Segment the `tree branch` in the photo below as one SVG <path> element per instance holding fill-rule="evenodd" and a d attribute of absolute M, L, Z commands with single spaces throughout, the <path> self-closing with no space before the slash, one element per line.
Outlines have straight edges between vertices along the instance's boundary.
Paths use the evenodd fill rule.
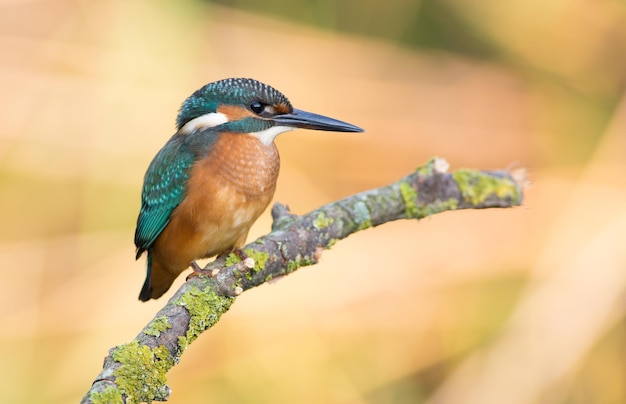
<path fill-rule="evenodd" d="M 272 232 L 243 247 L 248 258 L 242 261 L 234 254 L 213 261 L 205 268 L 212 276 L 197 276 L 185 282 L 169 301 L 131 342 L 111 349 L 104 362 L 103 368 L 82 403 L 138 402 L 165 401 L 171 393 L 166 385 L 166 372 L 178 362 L 185 349 L 204 331 L 214 325 L 243 291 L 262 284 L 273 278 L 291 273 L 300 267 L 317 263 L 323 251 L 353 233 L 394 220 L 405 219 L 418 219 L 448 210 L 513 207 L 521 204 L 525 179 L 521 169 L 516 172 L 460 170 L 447 174 L 448 162 L 439 158 L 434 158 L 411 174 L 390 185 L 357 194 L 321 207 L 303 216 L 291 214 L 287 206 L 277 203 L 272 209 L 273 223 Z"/>

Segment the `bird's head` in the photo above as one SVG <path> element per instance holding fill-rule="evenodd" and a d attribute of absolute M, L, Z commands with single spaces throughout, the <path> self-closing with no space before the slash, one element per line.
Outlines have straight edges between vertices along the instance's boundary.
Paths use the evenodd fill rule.
<path fill-rule="evenodd" d="M 349 132 L 363 132 L 361 128 L 332 118 L 300 110 L 294 109 L 288 99 L 281 93 L 272 87 L 252 79 L 242 78 L 230 78 L 207 84 L 195 92 L 182 104 L 177 119 L 177 127 L 180 133 L 191 133 L 199 129 L 215 128 L 222 132 L 248 133 L 254 135 L 265 144 L 270 144 L 277 135 L 283 132 L 299 128 L 328 131 Z"/>

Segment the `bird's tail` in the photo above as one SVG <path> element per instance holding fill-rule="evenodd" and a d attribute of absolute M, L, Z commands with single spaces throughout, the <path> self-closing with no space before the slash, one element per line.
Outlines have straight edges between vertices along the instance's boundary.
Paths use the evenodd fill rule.
<path fill-rule="evenodd" d="M 176 278 L 178 274 L 173 274 L 158 262 L 152 260 L 152 254 L 148 251 L 147 266 L 147 272 L 145 281 L 139 295 L 139 300 L 144 302 L 152 299 L 156 299 L 160 297 L 169 289 Z"/>

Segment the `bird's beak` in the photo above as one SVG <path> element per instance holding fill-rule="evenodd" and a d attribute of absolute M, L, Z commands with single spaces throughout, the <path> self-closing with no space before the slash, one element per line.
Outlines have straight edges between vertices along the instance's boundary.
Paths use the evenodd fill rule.
<path fill-rule="evenodd" d="M 347 132 L 363 132 L 363 129 L 351 124 L 328 117 L 296 109 L 294 109 L 292 113 L 286 114 L 278 115 L 273 118 L 277 125 L 298 128 L 328 131 Z"/>

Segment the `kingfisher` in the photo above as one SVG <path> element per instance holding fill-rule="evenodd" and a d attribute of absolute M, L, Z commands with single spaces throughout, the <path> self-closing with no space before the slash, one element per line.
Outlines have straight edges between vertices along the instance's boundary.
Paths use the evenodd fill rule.
<path fill-rule="evenodd" d="M 169 289 L 176 278 L 188 267 L 199 270 L 195 260 L 236 252 L 243 254 L 240 249 L 245 243 L 249 230 L 271 201 L 275 192 L 280 163 L 279 153 L 273 139 L 279 134 L 299 128 L 327 131 L 348 132 L 363 132 L 361 128 L 326 116 L 295 109 L 284 95 L 270 86 L 249 78 L 230 78 L 210 83 L 197 90 L 183 102 L 176 119 L 177 130 L 156 155 L 145 173 L 139 214 L 135 234 L 136 260 L 147 251 L 147 275 L 139 296 L 141 302 L 159 298 Z"/>

